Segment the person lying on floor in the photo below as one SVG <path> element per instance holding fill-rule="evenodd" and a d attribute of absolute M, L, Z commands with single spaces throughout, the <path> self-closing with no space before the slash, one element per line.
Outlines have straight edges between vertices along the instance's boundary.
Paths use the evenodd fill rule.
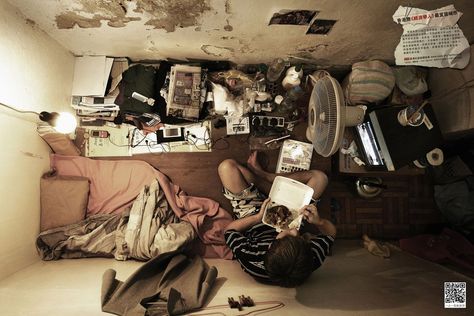
<path fill-rule="evenodd" d="M 257 152 L 252 152 L 248 158 L 246 167 L 231 159 L 227 159 L 221 162 L 218 168 L 219 176 L 223 185 L 223 193 L 231 202 L 234 214 L 237 218 L 226 227 L 225 232 L 226 243 L 233 252 L 234 258 L 238 260 L 243 270 L 260 282 L 274 284 L 285 287 L 292 287 L 300 285 L 310 276 L 312 272 L 320 267 L 328 254 L 336 236 L 336 228 L 330 221 L 320 218 L 316 206 L 312 204 L 303 207 L 300 212 L 303 216 L 303 226 L 299 229 L 284 230 L 279 233 L 273 228 L 261 222 L 265 207 L 269 201 L 266 197 L 277 174 L 266 172 L 257 161 Z M 309 170 L 292 173 L 285 173 L 284 176 L 306 184 L 314 189 L 313 200 L 317 201 L 326 187 L 328 182 L 327 176 L 323 172 L 316 170 Z M 311 228 L 317 228 L 319 235 L 305 231 L 315 231 Z"/>

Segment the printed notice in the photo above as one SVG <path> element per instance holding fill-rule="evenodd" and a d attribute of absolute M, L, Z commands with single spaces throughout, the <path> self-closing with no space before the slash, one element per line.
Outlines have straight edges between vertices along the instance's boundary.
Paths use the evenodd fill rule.
<path fill-rule="evenodd" d="M 457 22 L 463 13 L 456 10 L 453 5 L 444 7 L 431 11 L 415 8 L 400 6 L 393 16 L 393 21 L 403 26 L 403 33 L 400 42 L 395 51 L 395 60 L 397 65 L 415 65 L 442 68 L 449 67 L 462 69 L 469 63 L 470 55 L 469 44 L 462 31 L 457 24 Z"/>

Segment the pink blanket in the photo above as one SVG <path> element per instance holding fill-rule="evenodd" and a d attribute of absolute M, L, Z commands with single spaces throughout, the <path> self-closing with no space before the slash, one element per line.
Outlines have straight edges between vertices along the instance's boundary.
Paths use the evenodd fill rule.
<path fill-rule="evenodd" d="M 51 167 L 57 171 L 59 175 L 83 176 L 90 179 L 90 192 L 87 215 L 110 213 L 120 213 L 132 203 L 144 185 L 149 185 L 156 177 L 165 193 L 168 202 L 174 213 L 182 219 L 191 223 L 200 237 L 201 245 L 196 245 L 199 253 L 205 257 L 218 257 L 232 260 L 232 254 L 229 248 L 225 245 L 224 236 L 224 229 L 232 220 L 232 216 L 215 201 L 208 198 L 189 196 L 176 185 L 171 182 L 168 177 L 144 161 L 130 160 L 96 160 L 78 156 L 64 156 L 51 154 Z"/>

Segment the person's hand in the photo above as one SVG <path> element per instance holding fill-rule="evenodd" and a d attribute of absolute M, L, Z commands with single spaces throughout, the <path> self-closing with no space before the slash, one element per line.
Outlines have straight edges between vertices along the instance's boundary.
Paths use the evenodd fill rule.
<path fill-rule="evenodd" d="M 302 214 L 304 219 L 309 223 L 316 225 L 321 225 L 322 221 L 315 205 L 311 204 L 312 205 L 307 205 L 300 209 L 299 213 Z"/>
<path fill-rule="evenodd" d="M 259 211 L 256 215 L 260 221 L 264 218 L 263 217 L 265 210 L 267 207 L 267 206 L 270 202 L 270 198 L 268 198 L 263 201 Z"/>

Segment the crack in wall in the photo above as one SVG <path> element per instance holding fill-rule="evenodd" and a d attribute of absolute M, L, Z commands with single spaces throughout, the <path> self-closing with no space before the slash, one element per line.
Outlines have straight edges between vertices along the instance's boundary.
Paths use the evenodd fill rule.
<path fill-rule="evenodd" d="M 225 47 L 210 45 L 202 45 L 201 48 L 202 51 L 208 55 L 216 57 L 223 57 L 223 55 L 230 54 L 228 53 L 232 54 L 236 51 L 234 49 L 229 47 Z"/>

